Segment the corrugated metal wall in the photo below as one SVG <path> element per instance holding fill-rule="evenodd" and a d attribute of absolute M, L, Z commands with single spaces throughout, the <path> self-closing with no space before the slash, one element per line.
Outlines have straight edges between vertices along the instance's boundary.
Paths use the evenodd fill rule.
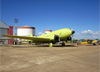
<path fill-rule="evenodd" d="M 6 37 L 1 36 L 3 35 L 7 35 L 8 33 L 8 29 L 6 28 L 0 28 L 0 39 L 9 39 Z M 3 40 L 4 44 L 8 44 L 8 40 Z"/>
<path fill-rule="evenodd" d="M 9 39 L 6 37 L 1 36 L 3 35 L 7 35 L 8 34 L 9 26 L 8 26 L 3 22 L 0 20 L 0 43 L 4 42 L 2 43 L 7 44 L 8 44 L 8 40 L 3 40 L 5 39 Z"/>

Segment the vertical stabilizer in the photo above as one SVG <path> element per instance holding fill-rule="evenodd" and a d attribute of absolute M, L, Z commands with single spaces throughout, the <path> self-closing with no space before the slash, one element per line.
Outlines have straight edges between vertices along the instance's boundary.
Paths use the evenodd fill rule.
<path fill-rule="evenodd" d="M 30 33 L 30 37 L 33 37 L 32 33 Z"/>

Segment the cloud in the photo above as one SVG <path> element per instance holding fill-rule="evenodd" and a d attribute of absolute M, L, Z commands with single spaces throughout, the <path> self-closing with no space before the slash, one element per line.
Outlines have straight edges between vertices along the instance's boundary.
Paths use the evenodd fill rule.
<path fill-rule="evenodd" d="M 82 31 L 81 33 L 87 35 L 93 35 L 93 31 L 89 30 L 84 30 L 86 31 Z"/>
<path fill-rule="evenodd" d="M 93 36 L 93 38 L 99 38 L 97 36 Z"/>
<path fill-rule="evenodd" d="M 100 40 L 100 31 L 95 32 L 93 34 L 93 38 L 99 38 Z"/>
<path fill-rule="evenodd" d="M 38 35 L 43 35 L 45 33 L 39 32 Z"/>
<path fill-rule="evenodd" d="M 98 31 L 93 34 L 95 35 L 100 35 L 100 31 Z"/>
<path fill-rule="evenodd" d="M 100 35 L 100 31 L 94 32 L 90 30 L 86 30 L 81 32 L 82 34 L 91 35 Z"/>
<path fill-rule="evenodd" d="M 100 38 L 100 31 L 93 32 L 92 30 L 87 30 L 80 32 L 85 36 L 86 36 L 90 38 L 97 39 L 95 38 Z"/>
<path fill-rule="evenodd" d="M 23 26 L 26 27 L 30 27 L 27 25 Z"/>
<path fill-rule="evenodd" d="M 79 35 L 79 33 L 74 33 L 77 35 Z"/>

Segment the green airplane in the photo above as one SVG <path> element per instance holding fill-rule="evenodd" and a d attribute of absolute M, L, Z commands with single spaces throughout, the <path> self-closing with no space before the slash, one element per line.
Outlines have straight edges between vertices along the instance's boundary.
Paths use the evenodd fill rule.
<path fill-rule="evenodd" d="M 33 43 L 49 43 L 49 47 L 50 47 L 54 46 L 52 45 L 59 42 L 63 42 L 61 43 L 63 47 L 65 45 L 64 41 L 71 40 L 71 35 L 72 35 L 76 32 L 72 30 L 67 28 L 65 28 L 63 29 L 57 30 L 43 35 L 35 37 L 33 37 L 33 36 L 30 32 L 30 36 L 29 37 L 27 36 L 23 36 L 9 35 L 3 35 L 1 36 L 7 37 L 18 38 L 23 39 L 27 39 L 31 41 Z"/>

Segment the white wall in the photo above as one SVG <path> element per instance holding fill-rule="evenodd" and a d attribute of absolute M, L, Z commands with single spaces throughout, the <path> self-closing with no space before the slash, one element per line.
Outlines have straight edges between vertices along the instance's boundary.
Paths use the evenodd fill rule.
<path fill-rule="evenodd" d="M 35 35 L 35 29 L 17 29 L 17 35 L 20 36 L 30 36 L 30 33 L 32 33 L 32 35 Z"/>

